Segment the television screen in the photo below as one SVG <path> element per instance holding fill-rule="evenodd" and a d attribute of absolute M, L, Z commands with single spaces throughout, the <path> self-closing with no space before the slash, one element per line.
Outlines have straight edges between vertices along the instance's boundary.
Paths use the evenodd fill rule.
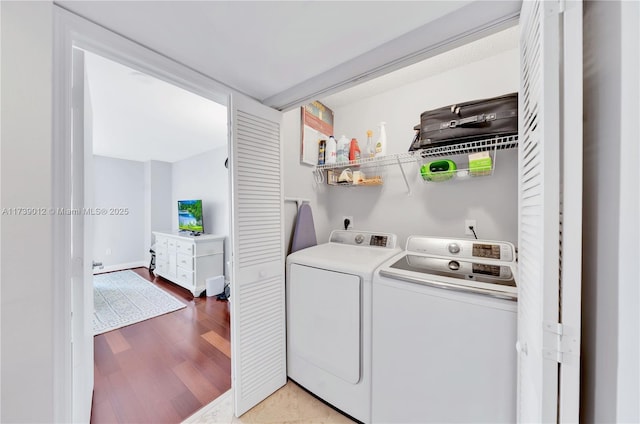
<path fill-rule="evenodd" d="M 184 231 L 189 231 L 199 233 L 203 233 L 204 231 L 203 225 L 202 204 L 202 200 L 180 200 L 178 203 L 178 208 L 179 230 Z"/>

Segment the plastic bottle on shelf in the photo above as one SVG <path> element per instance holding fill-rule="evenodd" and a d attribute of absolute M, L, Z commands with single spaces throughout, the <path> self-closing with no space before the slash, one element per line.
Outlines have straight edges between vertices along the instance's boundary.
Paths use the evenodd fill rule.
<path fill-rule="evenodd" d="M 373 134 L 373 130 L 367 130 L 367 139 L 366 152 L 365 156 L 368 158 L 372 158 L 375 157 L 375 146 L 372 139 Z"/>
<path fill-rule="evenodd" d="M 326 159 L 325 155 L 326 149 L 326 140 L 319 140 L 318 159 L 318 165 L 324 165 Z"/>
<path fill-rule="evenodd" d="M 375 149 L 375 156 L 382 156 L 386 155 L 386 150 L 387 140 L 385 127 L 386 123 L 381 121 L 380 126 L 380 135 L 378 141 L 376 142 Z"/>
<path fill-rule="evenodd" d="M 349 159 L 349 153 L 350 143 L 346 136 L 342 135 L 337 143 L 337 163 L 343 162 L 347 162 Z"/>
<path fill-rule="evenodd" d="M 337 142 L 332 134 L 327 141 L 325 149 L 325 164 L 329 165 L 330 164 L 336 164 L 337 146 Z"/>
<path fill-rule="evenodd" d="M 361 158 L 361 153 L 357 139 L 353 138 L 350 143 L 349 154 L 349 161 L 353 161 L 358 160 Z"/>

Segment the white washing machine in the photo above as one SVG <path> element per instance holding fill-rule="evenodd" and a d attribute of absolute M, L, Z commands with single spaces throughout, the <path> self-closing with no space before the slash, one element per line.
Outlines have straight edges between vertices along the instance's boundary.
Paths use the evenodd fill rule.
<path fill-rule="evenodd" d="M 287 356 L 288 376 L 297 383 L 343 412 L 365 423 L 371 422 L 371 289 L 373 272 L 381 263 L 398 253 L 396 236 L 392 234 L 336 230 L 331 233 L 329 242 L 293 253 L 287 257 Z"/>
<path fill-rule="evenodd" d="M 513 244 L 505 242 L 411 236 L 407 241 L 406 250 L 385 262 L 376 272 L 373 280 L 372 423 L 440 423 L 444 422 L 471 423 L 512 423 L 516 421 L 516 317 L 517 313 L 516 254 Z"/>

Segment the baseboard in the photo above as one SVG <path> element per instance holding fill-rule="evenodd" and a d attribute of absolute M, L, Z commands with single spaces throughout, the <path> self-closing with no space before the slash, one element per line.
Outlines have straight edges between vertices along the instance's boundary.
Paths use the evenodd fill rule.
<path fill-rule="evenodd" d="M 110 272 L 118 271 L 123 270 L 140 267 L 147 267 L 148 263 L 145 261 L 139 261 L 135 262 L 120 264 L 106 266 L 101 269 L 95 269 L 93 272 L 94 275 Z"/>

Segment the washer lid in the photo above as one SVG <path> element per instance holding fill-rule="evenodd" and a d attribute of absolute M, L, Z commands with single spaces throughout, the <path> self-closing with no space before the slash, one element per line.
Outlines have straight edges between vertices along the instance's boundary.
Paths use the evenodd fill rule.
<path fill-rule="evenodd" d="M 336 243 L 326 243 L 301 250 L 290 254 L 287 258 L 287 264 L 297 263 L 318 268 L 359 275 L 363 277 L 370 278 L 377 267 L 385 261 L 401 251 L 399 248 L 388 248 L 356 246 Z"/>
<path fill-rule="evenodd" d="M 477 258 L 470 260 L 461 260 L 455 257 L 433 256 L 404 251 L 383 263 L 375 273 L 374 280 L 381 277 L 444 289 L 479 294 L 502 299 L 517 300 L 518 294 L 518 289 L 515 279 L 517 266 L 515 262 L 490 260 L 483 258 Z"/>

